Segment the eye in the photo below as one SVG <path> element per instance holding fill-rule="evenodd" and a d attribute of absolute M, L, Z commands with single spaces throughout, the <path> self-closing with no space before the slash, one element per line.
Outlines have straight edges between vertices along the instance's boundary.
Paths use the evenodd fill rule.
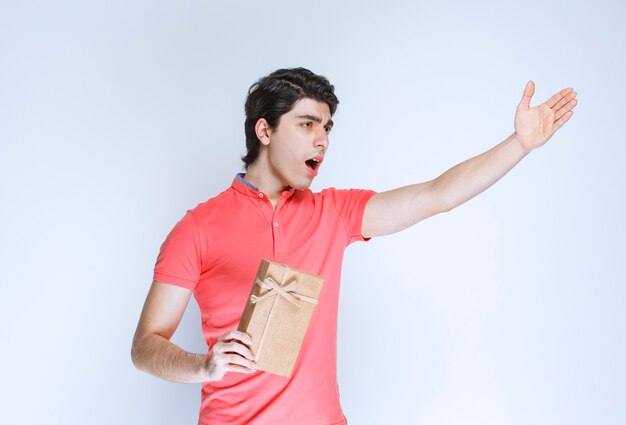
<path fill-rule="evenodd" d="M 312 122 L 306 122 L 302 123 L 303 126 L 308 128 L 312 126 Z"/>
<path fill-rule="evenodd" d="M 326 129 L 325 130 L 327 134 L 331 132 L 332 127 L 328 126 L 324 128 Z"/>

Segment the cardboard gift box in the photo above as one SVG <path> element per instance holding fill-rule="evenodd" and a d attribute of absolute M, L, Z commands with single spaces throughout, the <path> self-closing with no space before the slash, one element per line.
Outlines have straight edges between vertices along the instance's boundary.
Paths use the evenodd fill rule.
<path fill-rule="evenodd" d="M 309 323 L 321 291 L 324 279 L 319 276 L 304 272 L 285 265 L 262 259 L 238 327 L 239 331 L 249 334 L 253 341 L 251 350 L 255 357 L 258 369 L 286 377 L 290 377 Z"/>

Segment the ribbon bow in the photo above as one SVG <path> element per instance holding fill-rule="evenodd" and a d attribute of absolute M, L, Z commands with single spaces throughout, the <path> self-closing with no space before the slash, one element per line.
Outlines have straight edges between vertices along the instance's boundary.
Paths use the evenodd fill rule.
<path fill-rule="evenodd" d="M 297 307 L 300 307 L 298 300 L 309 302 L 317 305 L 317 299 L 296 293 L 294 287 L 297 283 L 297 281 L 292 282 L 286 286 L 281 286 L 284 282 L 287 272 L 283 275 L 283 280 L 280 284 L 268 275 L 264 281 L 256 277 L 255 284 L 264 289 L 269 289 L 268 292 L 261 296 L 251 295 L 251 303 L 254 304 L 274 295 L 282 297 Z"/>

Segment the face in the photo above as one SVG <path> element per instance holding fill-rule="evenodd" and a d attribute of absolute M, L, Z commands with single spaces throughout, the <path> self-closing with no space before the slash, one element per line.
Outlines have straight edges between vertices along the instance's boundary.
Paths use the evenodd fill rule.
<path fill-rule="evenodd" d="M 282 116 L 277 128 L 268 130 L 269 137 L 264 141 L 260 141 L 267 147 L 267 155 L 269 170 L 273 177 L 284 186 L 289 186 L 295 189 L 305 189 L 309 187 L 319 170 L 329 145 L 329 138 L 328 134 L 333 125 L 328 104 L 307 98 L 298 101 L 290 111 Z"/>

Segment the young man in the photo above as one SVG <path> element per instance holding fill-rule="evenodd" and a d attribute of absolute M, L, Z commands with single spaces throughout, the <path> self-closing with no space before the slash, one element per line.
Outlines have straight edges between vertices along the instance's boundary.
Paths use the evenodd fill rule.
<path fill-rule="evenodd" d="M 155 266 L 153 283 L 147 297 L 132 345 L 132 358 L 136 367 L 161 378 L 177 382 L 203 383 L 199 424 L 287 424 L 332 425 L 347 423 L 339 403 L 336 375 L 336 339 L 339 280 L 344 249 L 350 243 L 400 231 L 426 218 L 452 209 L 480 193 L 497 181 L 532 150 L 542 145 L 572 116 L 576 94 L 571 88 L 562 90 L 541 105 L 530 109 L 529 103 L 534 92 L 534 83 L 528 82 L 516 111 L 514 133 L 494 148 L 454 167 L 433 180 L 380 193 L 367 190 L 338 190 L 331 188 L 314 194 L 308 189 L 319 170 L 329 147 L 329 134 L 338 101 L 328 80 L 302 68 L 277 70 L 250 87 L 245 107 L 246 154 L 243 159 L 247 173 L 237 175 L 228 190 L 189 211 L 175 226 L 163 244 Z M 236 329 L 261 257 L 325 277 L 325 283 L 290 379 L 256 370 L 250 346 L 250 338 Z M 209 347 L 209 354 L 190 354 L 169 342 L 193 293 L 201 310 L 203 333 Z"/>

